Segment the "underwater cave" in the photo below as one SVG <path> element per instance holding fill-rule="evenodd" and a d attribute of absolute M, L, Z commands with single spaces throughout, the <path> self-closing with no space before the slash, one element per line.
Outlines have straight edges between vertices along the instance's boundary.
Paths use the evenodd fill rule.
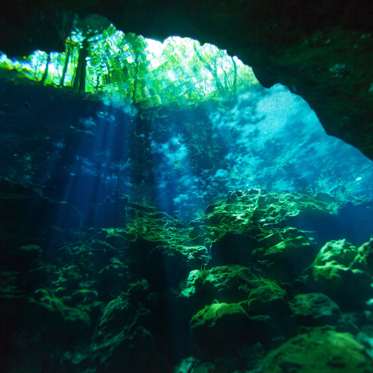
<path fill-rule="evenodd" d="M 314 30 L 312 10 L 296 10 L 298 17 L 310 21 L 301 33 L 299 23 L 292 25 L 299 35 L 289 38 L 283 19 L 299 20 L 283 14 L 268 36 L 268 28 L 256 30 L 258 40 L 247 49 L 224 44 L 225 38 L 211 37 L 211 44 L 192 38 L 187 25 L 200 22 L 178 17 L 180 8 L 164 7 L 165 18 L 175 11 L 174 22 L 154 26 L 162 35 L 153 34 L 150 23 L 142 35 L 137 6 L 128 8 L 137 23 L 118 20 L 112 10 L 124 10 L 124 0 L 76 8 L 68 2 L 57 3 L 54 14 L 42 1 L 37 12 L 29 9 L 35 36 L 25 40 L 22 28 L 11 38 L 12 25 L 0 15 L 0 25 L 8 26 L 7 41 L 0 45 L 0 293 L 0 373 L 373 373 L 373 169 L 370 112 L 363 104 L 371 103 L 371 97 L 359 101 L 363 68 L 357 76 L 351 66 L 329 56 L 321 56 L 328 72 L 319 71 L 313 59 L 334 50 L 345 57 L 352 53 L 367 53 L 373 34 L 365 30 L 353 31 L 351 23 Z M 233 14 L 230 27 L 239 16 L 223 1 L 216 17 L 224 24 L 225 14 Z M 350 116 L 345 115 L 345 95 L 356 89 L 356 100 L 350 102 Z M 281 54 L 268 46 L 272 42 L 292 45 Z M 48 35 L 45 23 L 56 23 L 59 16 L 58 40 L 53 28 Z M 323 82 L 316 85 L 306 69 L 312 68 Z M 201 40 L 219 33 L 213 25 L 210 34 L 201 30 Z M 259 16 L 273 23 L 270 14 L 254 8 Z M 373 89 L 364 85 L 365 93 L 372 96 Z M 199 8 L 200 18 L 209 17 Z"/>

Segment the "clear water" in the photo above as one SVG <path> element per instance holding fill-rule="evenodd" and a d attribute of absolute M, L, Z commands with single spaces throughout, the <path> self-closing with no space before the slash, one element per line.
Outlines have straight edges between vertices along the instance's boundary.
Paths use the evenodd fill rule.
<path fill-rule="evenodd" d="M 355 148 L 334 137 L 327 135 L 315 114 L 304 100 L 288 91 L 286 87 L 276 85 L 270 89 L 256 88 L 225 101 L 208 103 L 195 108 L 177 109 L 171 107 L 141 112 L 134 106 L 114 107 L 108 103 L 95 113 L 80 120 L 80 125 L 95 136 L 77 146 L 74 164 L 66 181 L 65 198 L 69 201 L 79 194 L 80 203 L 90 204 L 99 195 L 124 194 L 130 201 L 154 205 L 160 209 L 183 219 L 191 219 L 206 209 L 209 204 L 235 190 L 257 188 L 269 191 L 301 192 L 316 195 L 324 192 L 344 201 L 373 200 L 373 163 Z M 96 189 L 90 183 L 89 176 L 96 177 Z M 57 151 L 65 146 L 63 142 L 55 144 Z M 84 197 L 81 201 L 82 190 Z"/>

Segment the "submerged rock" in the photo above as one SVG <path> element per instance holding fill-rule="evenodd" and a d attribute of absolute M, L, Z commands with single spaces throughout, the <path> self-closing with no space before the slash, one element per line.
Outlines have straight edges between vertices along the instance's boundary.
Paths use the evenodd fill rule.
<path fill-rule="evenodd" d="M 373 239 L 372 237 L 369 241 L 363 244 L 357 249 L 357 253 L 355 258 L 354 261 L 354 267 L 359 268 L 360 268 L 366 271 L 371 275 L 373 275 Z"/>
<path fill-rule="evenodd" d="M 223 302 L 232 302 L 242 300 L 246 298 L 253 287 L 252 281 L 254 276 L 252 272 L 246 267 L 235 265 L 230 265 L 228 266 L 224 266 L 212 267 L 211 269 L 199 270 L 194 270 L 190 272 L 184 287 L 181 292 L 181 296 L 198 302 L 208 303 L 216 299 Z"/>
<path fill-rule="evenodd" d="M 288 225 L 291 219 L 302 216 L 301 197 L 251 192 L 234 195 L 210 208 L 205 215 L 188 225 L 152 208 L 134 208 L 132 219 L 125 227 L 88 230 L 47 256 L 43 247 L 32 243 L 13 246 L 15 250 L 7 250 L 0 277 L 1 324 L 8 347 L 21 354 L 33 347 L 40 361 L 48 350 L 45 366 L 29 371 L 33 373 L 45 370 L 94 373 L 148 372 L 168 373 L 182 360 L 175 372 L 212 373 L 248 372 L 255 368 L 263 353 L 284 343 L 265 358 L 263 373 L 364 372 L 366 362 L 351 335 L 317 329 L 285 341 L 304 329 L 332 324 L 339 330 L 357 332 L 373 319 L 364 305 L 372 295 L 372 240 L 358 247 L 341 240 L 328 242 L 317 254 L 310 233 Z M 308 198 L 306 206 L 318 216 L 320 205 L 314 207 Z M 365 346 L 370 340 L 369 334 L 362 336 Z M 23 369 L 13 358 L 12 363 L 19 371 Z M 324 356 L 318 343 L 326 346 Z M 216 265 L 219 252 L 222 265 Z M 361 370 L 354 370 L 359 363 L 361 358 Z M 194 351 L 195 357 L 186 360 Z M 51 345 L 47 350 L 45 340 Z"/>
<path fill-rule="evenodd" d="M 245 348 L 239 356 L 232 357 L 226 356 L 218 357 L 214 359 L 210 359 L 207 361 L 191 356 L 185 358 L 181 361 L 179 363 L 173 371 L 173 373 L 242 373 L 257 372 L 257 364 L 263 354 L 262 349 L 260 345 L 254 345 L 247 348 Z"/>
<path fill-rule="evenodd" d="M 184 287 L 181 292 L 182 297 L 192 301 L 195 304 L 206 304 L 213 301 L 226 302 L 244 302 L 248 312 L 255 313 L 261 312 L 267 313 L 273 310 L 279 311 L 282 305 L 286 303 L 287 293 L 276 281 L 256 275 L 246 267 L 235 265 L 223 266 L 213 267 L 209 269 L 191 271 L 186 282 Z"/>
<path fill-rule="evenodd" d="M 274 273 L 278 276 L 282 275 L 284 280 L 292 280 L 302 272 L 312 261 L 316 253 L 310 234 L 295 226 L 303 226 L 305 222 L 318 220 L 325 221 L 335 214 L 338 208 L 338 203 L 325 199 L 319 199 L 301 194 L 279 193 L 266 193 L 260 190 L 248 190 L 250 191 L 232 193 L 227 200 L 216 203 L 207 210 L 205 219 L 211 242 L 211 250 L 212 262 L 219 265 L 226 264 L 239 264 L 249 266 L 259 266 L 264 265 L 268 272 Z"/>
<path fill-rule="evenodd" d="M 305 294 L 297 294 L 290 302 L 290 307 L 298 325 L 312 326 L 327 325 L 332 325 L 337 323 L 341 315 L 340 307 L 326 295 L 321 293 L 307 293 Z"/>
<path fill-rule="evenodd" d="M 251 256 L 253 250 L 258 246 L 258 242 L 256 241 L 255 237 L 250 237 L 250 235 L 245 233 L 240 233 L 228 232 L 214 241 L 211 246 L 211 253 L 212 261 L 215 265 L 232 264 L 236 264 L 249 265 Z"/>
<path fill-rule="evenodd" d="M 283 339 L 287 336 L 292 334 L 294 329 L 290 316 L 290 311 L 287 298 L 287 292 L 279 284 L 272 280 L 264 278 L 257 278 L 252 282 L 253 288 L 250 293 L 246 302 L 241 302 L 249 316 L 251 329 L 250 332 L 255 340 L 266 345 L 270 345 Z"/>
<path fill-rule="evenodd" d="M 251 281 L 252 288 L 249 294 L 245 307 L 247 307 L 248 313 L 253 314 L 263 313 L 266 314 L 276 314 L 280 315 L 285 307 L 287 309 L 286 301 L 287 303 L 287 292 L 273 280 L 259 277 L 257 277 Z"/>
<path fill-rule="evenodd" d="M 90 359 L 96 367 L 97 372 L 108 372 L 119 373 L 129 368 L 134 372 L 161 372 L 164 367 L 164 360 L 165 358 L 159 350 L 154 336 L 150 329 L 152 314 L 147 305 L 149 293 L 148 285 L 146 281 L 139 281 L 131 285 L 127 293 L 124 293 L 107 303 L 103 311 L 96 330 L 91 348 L 91 352 Z"/>
<path fill-rule="evenodd" d="M 219 300 L 214 303 L 207 305 L 195 313 L 191 320 L 191 329 L 193 340 L 197 347 L 197 351 L 201 352 L 207 356 L 230 352 L 244 345 L 259 343 L 271 344 L 275 339 L 281 338 L 288 333 L 290 325 L 289 310 L 286 299 L 286 291 L 277 284 L 271 280 L 260 278 L 252 278 L 247 284 L 250 288 L 249 292 L 244 301 L 233 303 L 227 303 Z"/>
<path fill-rule="evenodd" d="M 185 279 L 190 270 L 203 267 L 207 264 L 209 260 L 207 247 L 203 245 L 203 240 L 196 241 L 192 236 L 193 228 L 183 225 L 175 219 L 165 214 L 159 213 L 152 211 L 140 211 L 138 216 L 131 221 L 127 226 L 127 231 L 129 262 L 130 271 L 137 276 L 146 278 L 152 286 L 159 288 L 173 287 L 177 287 L 181 281 Z"/>
<path fill-rule="evenodd" d="M 251 189 L 247 191 L 239 191 L 231 193 L 226 200 L 220 201 L 210 206 L 206 212 L 206 221 L 213 238 L 217 238 L 222 236 L 227 232 L 243 233 L 254 231 L 261 227 L 283 227 L 295 222 L 297 217 L 303 217 L 307 215 L 318 216 L 322 221 L 325 216 L 335 214 L 338 208 L 338 202 L 314 197 L 309 195 L 297 193 L 282 193 L 268 192 L 258 189 Z"/>
<path fill-rule="evenodd" d="M 111 262 L 97 272 L 97 288 L 103 296 L 111 297 L 117 295 L 127 287 L 129 279 L 128 278 L 128 266 L 123 263 L 120 259 L 114 257 L 109 261 Z"/>
<path fill-rule="evenodd" d="M 214 303 L 204 307 L 193 316 L 191 322 L 191 328 L 193 340 L 197 347 L 197 352 L 201 353 L 208 356 L 231 352 L 238 348 L 244 343 L 249 342 L 252 338 L 249 328 L 250 324 L 248 315 L 242 305 L 238 303 Z"/>
<path fill-rule="evenodd" d="M 350 373 L 354 372 L 369 373 L 373 372 L 373 361 L 366 353 L 363 346 L 355 340 L 351 334 L 336 332 L 332 330 L 314 329 L 307 333 L 299 335 L 286 342 L 276 349 L 271 352 L 264 358 L 262 372 L 265 373 L 283 373 L 287 372 L 306 373 Z"/>
<path fill-rule="evenodd" d="M 90 333 L 91 319 L 89 314 L 83 305 L 73 307 L 66 304 L 63 299 L 51 293 L 45 289 L 40 289 L 35 292 L 34 298 L 30 302 L 28 319 L 34 322 L 36 327 L 41 328 L 44 332 L 49 340 L 54 340 L 54 343 L 69 343 L 69 340 L 73 337 L 77 339 L 86 338 Z"/>
<path fill-rule="evenodd" d="M 357 249 L 356 246 L 349 243 L 345 240 L 329 241 L 324 247 L 322 247 L 315 260 L 314 265 L 321 266 L 329 264 L 338 264 L 342 265 L 346 267 L 350 266 L 354 260 L 357 253 Z"/>
<path fill-rule="evenodd" d="M 193 357 L 189 357 L 182 360 L 175 369 L 173 373 L 211 373 L 215 371 L 216 371 L 216 367 L 214 363 L 210 362 L 203 362 Z"/>
<path fill-rule="evenodd" d="M 254 258 L 261 263 L 266 273 L 278 279 L 291 282 L 304 271 L 307 266 L 310 265 L 316 253 L 315 248 L 312 244 L 311 240 L 306 236 L 304 232 L 296 228 L 290 227 L 286 227 L 278 230 L 274 230 L 262 239 L 262 246 L 255 250 Z"/>
<path fill-rule="evenodd" d="M 368 246 L 364 245 L 359 249 L 345 240 L 340 240 L 336 241 L 330 241 L 323 246 L 317 256 L 310 269 L 310 274 L 312 285 L 317 289 L 333 298 L 339 305 L 352 309 L 365 306 L 369 298 L 373 296 L 372 277 L 369 273 L 365 263 L 366 259 L 365 254 L 369 253 Z"/>

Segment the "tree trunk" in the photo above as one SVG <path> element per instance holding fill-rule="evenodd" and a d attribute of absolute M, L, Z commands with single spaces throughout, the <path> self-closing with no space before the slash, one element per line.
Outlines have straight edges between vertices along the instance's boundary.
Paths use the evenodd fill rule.
<path fill-rule="evenodd" d="M 45 84 L 46 81 L 48 76 L 49 70 L 49 65 L 51 61 L 51 54 L 49 53 L 47 58 L 46 65 L 41 81 L 42 84 Z"/>
<path fill-rule="evenodd" d="M 139 65 L 139 56 L 140 55 L 136 54 L 135 63 L 136 63 L 136 67 L 134 79 L 133 93 L 132 100 L 133 103 L 136 103 L 136 99 L 138 83 Z"/>
<path fill-rule="evenodd" d="M 65 86 L 64 85 L 65 79 L 68 67 L 71 53 L 71 47 L 69 46 L 67 46 L 65 59 L 63 69 L 62 74 L 59 85 L 61 87 Z"/>
<path fill-rule="evenodd" d="M 221 93 L 222 95 L 224 92 L 224 88 L 221 82 L 220 81 L 217 71 L 217 63 L 216 56 L 213 62 L 214 66 L 212 67 L 210 63 L 204 58 L 196 46 L 194 46 L 194 50 L 197 56 L 204 65 L 208 71 L 212 74 L 214 79 L 217 91 Z"/>
<path fill-rule="evenodd" d="M 85 93 L 86 73 L 87 62 L 88 52 L 88 43 L 87 39 L 84 39 L 82 44 L 82 48 L 80 49 L 79 54 L 78 60 L 73 86 L 74 90 L 78 92 L 79 93 Z"/>

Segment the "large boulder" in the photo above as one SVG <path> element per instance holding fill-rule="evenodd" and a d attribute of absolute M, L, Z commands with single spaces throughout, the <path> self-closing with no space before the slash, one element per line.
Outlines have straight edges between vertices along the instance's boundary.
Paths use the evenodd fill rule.
<path fill-rule="evenodd" d="M 159 350 L 156 339 L 151 330 L 152 313 L 147 306 L 149 293 L 147 281 L 143 280 L 130 285 L 129 290 L 108 302 L 104 308 L 94 335 L 89 359 L 93 365 L 97 366 L 97 372 L 107 372 L 120 373 L 127 370 L 130 366 L 132 372 L 160 372 L 165 371 L 164 362 L 164 356 Z"/>
<path fill-rule="evenodd" d="M 312 264 L 310 271 L 310 278 L 312 286 L 316 289 L 328 295 L 340 305 L 350 309 L 360 308 L 364 306 L 369 299 L 373 296 L 372 277 L 367 270 L 364 257 L 363 252 L 369 252 L 364 245 L 359 249 L 345 240 L 338 240 L 336 241 L 330 241 L 323 246 Z"/>
<path fill-rule="evenodd" d="M 290 307 L 293 315 L 298 324 L 304 326 L 315 326 L 328 324 L 333 325 L 337 323 L 341 315 L 341 312 L 339 307 L 334 301 L 324 294 L 320 293 L 306 293 L 304 294 L 297 294 L 290 302 Z"/>
<path fill-rule="evenodd" d="M 276 282 L 270 279 L 265 278 L 261 277 L 255 277 L 251 282 L 252 288 L 248 296 L 246 306 L 249 313 L 254 314 L 262 313 L 267 314 L 277 313 L 280 309 L 287 309 L 287 292 Z"/>
<path fill-rule="evenodd" d="M 371 275 L 373 275 L 373 239 L 372 237 L 369 241 L 363 244 L 359 247 L 358 247 L 356 256 L 354 260 L 354 267 L 359 268 L 360 268 L 366 271 Z"/>
<path fill-rule="evenodd" d="M 42 328 L 51 336 L 60 340 L 67 340 L 77 334 L 80 338 L 88 335 L 90 330 L 91 322 L 90 316 L 82 303 L 74 307 L 66 304 L 64 300 L 46 289 L 38 289 L 34 295 L 30 302 L 30 312 L 29 316 L 33 317 L 35 325 L 43 325 Z"/>
<path fill-rule="evenodd" d="M 256 249 L 254 253 L 255 259 L 260 262 L 265 272 L 278 279 L 288 282 L 293 282 L 295 278 L 299 276 L 312 262 L 316 254 L 315 249 L 310 240 L 303 231 L 293 227 L 287 227 L 274 230 L 265 237 L 262 242 L 262 246 Z"/>
<path fill-rule="evenodd" d="M 237 349 L 244 343 L 249 342 L 252 338 L 250 331 L 250 327 L 249 317 L 242 305 L 238 303 L 214 303 L 204 307 L 195 314 L 191 320 L 191 328 L 193 341 L 197 348 L 196 352 L 206 356 L 214 356 L 226 353 L 230 353 Z"/>
<path fill-rule="evenodd" d="M 266 345 L 270 345 L 277 340 L 282 339 L 293 332 L 294 326 L 290 316 L 290 311 L 288 303 L 288 296 L 287 291 L 280 286 L 277 282 L 266 278 L 258 277 L 252 281 L 252 288 L 246 301 L 242 303 L 250 319 L 251 333 L 256 340 Z"/>
<path fill-rule="evenodd" d="M 253 287 L 252 283 L 254 275 L 247 267 L 236 265 L 227 265 L 225 266 L 219 266 L 208 269 L 191 271 L 181 292 L 181 296 L 197 303 L 209 303 L 216 299 L 223 302 L 233 302 L 245 299 Z"/>
<path fill-rule="evenodd" d="M 203 267 L 207 264 L 209 260 L 207 247 L 204 245 L 204 241 L 196 241 L 192 236 L 193 228 L 182 224 L 177 220 L 166 214 L 158 212 L 150 209 L 151 210 L 137 211 L 137 215 L 126 227 L 126 236 L 128 240 L 128 260 L 130 272 L 135 276 L 147 279 L 152 287 L 161 290 L 167 287 L 178 287 L 179 283 L 186 278 L 188 274 L 191 270 Z"/>
<path fill-rule="evenodd" d="M 301 373 L 353 373 L 357 372 L 366 373 L 373 373 L 373 361 L 367 354 L 362 345 L 355 340 L 351 334 L 345 333 L 341 333 L 331 330 L 325 330 L 316 328 L 305 334 L 299 335 L 289 340 L 268 354 L 264 359 L 262 373 L 288 373 L 292 372 Z"/>
<path fill-rule="evenodd" d="M 275 323 L 281 319 L 282 322 L 289 317 L 289 308 L 287 302 L 287 292 L 275 281 L 268 278 L 261 277 L 253 273 L 246 267 L 235 265 L 229 266 L 220 266 L 209 269 L 191 271 L 184 287 L 181 292 L 181 298 L 187 301 L 193 309 L 199 308 L 204 305 L 216 302 L 225 303 L 240 303 L 249 315 L 255 317 L 261 316 L 271 319 L 271 324 Z"/>
<path fill-rule="evenodd" d="M 255 238 L 251 236 L 247 233 L 225 232 L 222 236 L 213 241 L 211 248 L 211 253 L 212 261 L 214 265 L 236 264 L 249 265 L 252 251 L 256 248 L 258 244 Z"/>
<path fill-rule="evenodd" d="M 240 302 L 230 303 L 217 301 L 206 306 L 195 313 L 191 320 L 191 328 L 193 340 L 197 347 L 197 351 L 207 356 L 211 356 L 234 351 L 245 345 L 251 345 L 259 342 L 265 344 L 270 344 L 275 340 L 288 334 L 291 328 L 290 321 L 290 312 L 287 303 L 287 295 L 285 290 L 272 280 L 261 278 L 255 278 L 250 281 L 251 288 L 245 300 Z"/>
<path fill-rule="evenodd" d="M 294 193 L 267 193 L 261 190 L 252 189 L 247 191 L 238 191 L 230 194 L 226 200 L 220 201 L 212 205 L 207 209 L 205 218 L 211 242 L 211 250 L 212 262 L 217 265 L 230 264 L 252 265 L 262 263 L 272 272 L 277 270 L 279 274 L 288 273 L 288 279 L 292 279 L 300 273 L 305 267 L 311 263 L 316 253 L 315 248 L 305 231 L 295 227 L 301 227 L 303 223 L 318 220 L 324 222 L 334 215 L 338 208 L 337 204 L 322 198 L 318 199 L 307 195 Z"/>

